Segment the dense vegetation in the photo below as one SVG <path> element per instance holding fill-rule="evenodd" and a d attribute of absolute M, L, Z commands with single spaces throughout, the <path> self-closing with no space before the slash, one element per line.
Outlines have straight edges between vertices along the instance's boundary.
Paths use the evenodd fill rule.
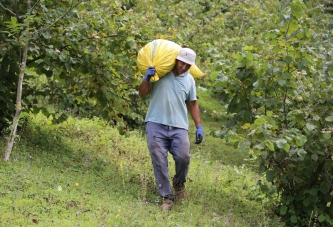
<path fill-rule="evenodd" d="M 202 1 L 145 1 L 56 1 L 13 1 L 3 0 L 0 6 L 0 128 L 5 136 L 14 113 L 21 105 L 14 105 L 20 72 L 24 72 L 24 83 L 22 97 L 23 112 L 37 113 L 41 112 L 47 117 L 51 116 L 54 123 L 61 123 L 70 115 L 78 117 L 97 117 L 105 120 L 108 125 L 116 125 L 122 134 L 141 126 L 146 106 L 146 100 L 139 100 L 135 89 L 142 77 L 138 72 L 135 61 L 139 49 L 148 42 L 158 38 L 169 39 L 183 46 L 189 46 L 197 51 L 199 68 L 206 72 L 206 76 L 197 82 L 199 86 L 205 87 L 221 101 L 216 111 L 227 117 L 227 121 L 219 121 L 221 130 L 211 130 L 211 134 L 225 139 L 240 151 L 249 152 L 254 160 L 258 161 L 260 172 L 265 174 L 269 184 L 262 183 L 261 187 L 268 195 L 276 192 L 280 199 L 276 204 L 276 214 L 281 217 L 281 225 L 309 226 L 313 223 L 323 226 L 333 225 L 332 186 L 333 167 L 332 144 L 333 113 L 332 104 L 333 61 L 332 40 L 333 21 L 330 12 L 330 1 L 310 1 L 290 0 L 274 1 L 225 0 Z"/>

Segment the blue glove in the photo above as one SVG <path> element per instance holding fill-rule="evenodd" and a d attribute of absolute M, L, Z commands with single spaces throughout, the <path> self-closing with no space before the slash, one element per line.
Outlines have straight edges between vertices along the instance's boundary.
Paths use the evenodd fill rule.
<path fill-rule="evenodd" d="M 146 72 L 144 79 L 145 81 L 149 82 L 151 77 L 154 75 L 155 75 L 156 71 L 156 70 L 153 66 L 149 66 L 149 67 Z"/>
<path fill-rule="evenodd" d="M 202 142 L 204 135 L 203 136 L 203 131 L 202 126 L 197 126 L 196 129 L 197 129 L 196 132 L 196 142 L 194 143 L 199 144 Z"/>

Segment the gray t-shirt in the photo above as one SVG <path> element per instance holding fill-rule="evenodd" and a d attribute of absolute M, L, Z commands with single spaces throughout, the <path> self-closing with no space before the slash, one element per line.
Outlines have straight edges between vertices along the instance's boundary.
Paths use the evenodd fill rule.
<path fill-rule="evenodd" d="M 188 130 L 188 124 L 187 107 L 185 101 L 189 101 L 196 100 L 196 92 L 195 81 L 193 77 L 189 74 L 189 71 L 179 76 L 175 77 L 172 71 L 160 78 L 157 82 L 151 83 L 152 87 L 151 97 L 147 114 L 145 119 L 145 123 L 149 121 L 174 127 L 181 128 Z"/>

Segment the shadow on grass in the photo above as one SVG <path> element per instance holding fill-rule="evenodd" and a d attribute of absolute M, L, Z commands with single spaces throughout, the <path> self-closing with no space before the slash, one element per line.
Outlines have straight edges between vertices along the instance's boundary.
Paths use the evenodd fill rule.
<path fill-rule="evenodd" d="M 89 192 L 98 194 L 102 192 L 108 194 L 115 194 L 130 196 L 134 199 L 143 198 L 142 186 L 145 185 L 146 190 L 154 190 L 155 186 L 153 181 L 152 176 L 144 176 L 134 168 L 136 164 L 140 164 L 139 160 L 131 166 L 125 164 L 128 159 L 133 159 L 133 156 L 129 155 L 130 150 L 126 151 L 121 149 L 110 149 L 102 148 L 98 146 L 85 148 L 77 137 L 77 148 L 74 140 L 72 144 L 68 144 L 68 139 L 64 139 L 65 136 L 61 133 L 56 131 L 44 131 L 40 128 L 37 132 L 27 131 L 22 135 L 20 140 L 15 145 L 13 149 L 8 167 L 12 166 L 11 170 L 14 171 L 17 166 L 29 166 L 35 169 L 41 169 L 40 175 L 42 179 L 55 181 L 60 178 L 59 184 L 73 185 L 75 184 L 88 186 L 86 188 Z M 51 174 L 58 176 L 52 178 Z M 119 146 L 115 144 L 114 147 Z"/>

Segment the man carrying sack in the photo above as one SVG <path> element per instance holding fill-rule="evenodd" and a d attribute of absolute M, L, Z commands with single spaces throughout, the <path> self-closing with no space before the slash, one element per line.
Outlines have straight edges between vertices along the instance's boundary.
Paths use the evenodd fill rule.
<path fill-rule="evenodd" d="M 146 125 L 146 138 L 154 170 L 155 178 L 159 194 L 164 199 L 160 209 L 166 210 L 170 210 L 175 200 L 180 200 L 185 199 L 185 183 L 189 168 L 190 160 L 190 143 L 188 133 L 188 109 L 190 112 L 193 120 L 196 126 L 196 144 L 201 143 L 204 137 L 201 123 L 199 106 L 197 102 L 195 81 L 189 72 L 190 67 L 195 64 L 196 53 L 189 48 L 181 48 L 175 60 L 175 64 L 172 70 L 155 82 L 150 82 L 151 77 L 156 73 L 156 69 L 152 65 L 147 69 L 144 78 L 139 87 L 139 94 L 142 98 L 150 94 L 150 101 L 147 114 L 145 119 Z M 175 162 L 176 172 L 172 184 L 174 191 L 173 193 L 169 180 L 168 161 L 167 157 L 169 151 L 172 155 Z"/>

